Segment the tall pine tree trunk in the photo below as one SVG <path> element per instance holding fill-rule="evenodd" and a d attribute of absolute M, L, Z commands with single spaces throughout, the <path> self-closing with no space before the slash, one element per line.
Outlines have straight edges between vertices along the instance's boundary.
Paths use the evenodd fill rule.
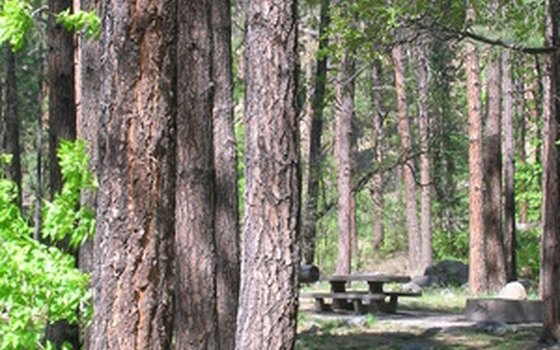
<path fill-rule="evenodd" d="M 488 289 L 496 293 L 505 285 L 506 277 L 502 224 L 502 180 L 501 127 L 501 62 L 496 51 L 490 49 L 487 70 L 487 113 L 486 136 L 486 156 L 484 180 L 486 189 L 487 209 L 485 214 L 486 226 L 486 257 L 488 280 Z"/>
<path fill-rule="evenodd" d="M 319 193 L 319 185 L 321 172 L 323 120 L 323 114 L 327 75 L 327 57 L 324 55 L 318 58 L 316 67 L 314 88 L 311 102 L 312 116 L 310 131 L 309 150 L 309 170 L 307 182 L 305 208 L 304 208 L 302 224 L 303 242 L 303 255 L 304 263 L 309 264 L 314 263 L 318 203 Z M 320 14 L 319 35 L 320 39 L 319 44 L 319 51 L 324 50 L 328 45 L 328 38 L 325 33 L 330 21 L 328 13 L 330 0 L 322 0 Z"/>
<path fill-rule="evenodd" d="M 212 73 L 215 86 L 214 93 L 213 118 L 214 150 L 216 178 L 216 215 L 215 219 L 217 259 L 217 295 L 218 331 L 220 342 L 220 350 L 233 350 L 235 346 L 236 322 L 238 306 L 240 275 L 240 248 L 239 233 L 237 151 L 234 130 L 232 61 L 231 52 L 231 16 L 230 9 L 231 5 L 229 0 L 215 0 L 211 2 L 212 12 L 213 50 Z"/>
<path fill-rule="evenodd" d="M 99 182 L 93 278 L 93 292 L 94 314 L 91 349 L 117 350 L 130 349 L 170 349 L 173 318 L 172 308 L 174 211 L 175 146 L 174 123 L 175 108 L 174 93 L 174 58 L 172 54 L 174 42 L 175 2 L 171 0 L 132 3 L 121 0 L 104 0 L 101 7 L 102 25 L 100 44 L 104 54 L 101 74 L 99 130 Z"/>
<path fill-rule="evenodd" d="M 178 1 L 178 26 L 177 59 L 178 64 L 177 89 L 177 146 L 176 150 L 177 174 L 176 209 L 176 241 L 175 327 L 175 344 L 180 349 L 219 349 L 217 302 L 217 262 L 215 226 L 215 179 L 213 137 L 213 98 L 212 63 L 213 57 L 211 7 L 211 1 Z"/>
<path fill-rule="evenodd" d="M 335 88 L 336 92 L 335 121 L 335 154 L 337 173 L 338 201 L 338 220 L 339 238 L 336 270 L 337 274 L 349 274 L 351 271 L 351 265 L 353 245 L 353 231 L 355 216 L 353 215 L 352 166 L 352 124 L 354 89 L 353 79 L 354 71 L 354 59 L 350 57 L 350 53 L 346 52 L 339 65 L 339 69 L 336 76 Z"/>
<path fill-rule="evenodd" d="M 57 24 L 55 16 L 49 16 L 49 45 L 48 76 L 50 85 L 49 92 L 49 119 L 48 123 L 49 129 L 49 173 L 50 195 L 51 199 L 61 190 L 63 181 L 57 155 L 61 139 L 76 140 L 76 111 L 74 81 L 74 41 L 73 34 L 66 30 L 62 24 Z M 72 0 L 49 0 L 49 10 L 55 14 L 69 8 L 72 12 Z"/>
<path fill-rule="evenodd" d="M 406 221 L 408 240 L 409 266 L 411 270 L 419 270 L 422 251 L 422 244 L 419 230 L 418 213 L 416 198 L 416 186 L 414 165 L 414 161 L 411 157 L 411 137 L 407 98 L 406 93 L 406 83 L 404 67 L 404 59 L 401 45 L 395 45 L 392 50 L 392 56 L 394 68 L 395 84 L 397 97 L 398 129 L 400 139 L 401 151 L 401 155 L 403 163 L 402 169 L 403 173 L 406 211 Z"/>
<path fill-rule="evenodd" d="M 48 34 L 49 52 L 48 57 L 49 105 L 48 119 L 49 133 L 49 174 L 50 196 L 51 200 L 62 190 L 63 180 L 57 154 L 61 140 L 76 140 L 76 111 L 74 77 L 74 41 L 73 34 L 65 29 L 62 24 L 57 24 L 54 15 L 50 15 L 48 22 Z M 69 324 L 65 319 L 46 326 L 46 339 L 52 341 L 58 348 L 65 342 L 71 343 L 75 349 L 79 349 L 79 333 L 78 326 Z M 55 14 L 67 9 L 72 10 L 72 0 L 48 0 L 49 10 Z M 57 246 L 68 251 L 67 243 L 62 242 Z"/>
<path fill-rule="evenodd" d="M 542 130 L 543 136 L 543 190 L 542 213 L 542 238 L 540 294 L 545 312 L 541 334 L 541 340 L 548 344 L 554 344 L 560 342 L 560 277 L 560 234 L 559 215 L 560 211 L 559 204 L 558 151 L 558 124 L 560 120 L 558 106 L 559 81 L 558 52 L 546 54 L 544 58 L 543 86 L 544 90 L 544 117 Z M 558 35 L 558 20 L 556 16 L 560 10 L 560 2 L 556 0 L 549 0 L 546 19 L 545 44 L 550 47 L 557 46 L 559 42 Z"/>
<path fill-rule="evenodd" d="M 431 221 L 431 184 L 430 161 L 430 133 L 429 112 L 428 99 L 429 89 L 428 64 L 424 46 L 426 44 L 425 40 L 420 42 L 417 48 L 418 62 L 418 88 L 419 98 L 418 105 L 420 148 L 421 152 L 420 157 L 420 172 L 421 194 L 421 210 L 420 233 L 422 245 L 421 251 L 420 264 L 422 272 L 432 264 L 432 244 Z"/>
<path fill-rule="evenodd" d="M 465 59 L 468 117 L 469 155 L 469 228 L 470 232 L 469 255 L 469 286 L 472 294 L 477 295 L 487 290 L 487 279 L 485 249 L 485 233 L 483 191 L 482 124 L 481 87 L 480 82 L 479 59 L 477 49 L 472 42 L 465 42 Z M 473 20 L 474 10 L 471 5 L 467 10 L 467 20 Z"/>
<path fill-rule="evenodd" d="M 295 343 L 297 307 L 297 273 L 299 261 L 298 241 L 299 219 L 299 178 L 297 100 L 297 1 L 247 0 L 246 64 L 245 131 L 245 208 L 242 235 L 241 287 L 236 342 L 236 348 L 245 350 L 278 349 L 292 349 Z"/>
<path fill-rule="evenodd" d="M 372 90 L 371 95 L 373 111 L 373 145 L 375 156 L 375 167 L 374 174 L 372 178 L 372 184 L 371 193 L 373 209 L 373 246 L 375 250 L 379 250 L 383 244 L 384 238 L 383 213 L 383 175 L 381 167 L 383 160 L 383 149 L 384 131 L 383 124 L 385 115 L 383 110 L 381 92 L 382 87 L 381 72 L 381 64 L 380 60 L 375 60 L 372 69 Z"/>
<path fill-rule="evenodd" d="M 86 142 L 90 163 L 90 169 L 99 179 L 98 137 L 99 119 L 101 112 L 99 105 L 100 98 L 99 93 L 101 85 L 100 76 L 101 62 L 101 48 L 98 40 L 92 40 L 80 35 L 78 39 L 78 48 L 76 58 L 75 76 L 76 116 L 77 136 Z M 93 240 L 89 240 L 79 247 L 78 261 L 79 269 L 87 273 L 93 273 Z M 100 14 L 101 0 L 74 0 L 74 8 L 86 11 L 94 10 Z M 86 191 L 81 194 L 81 204 L 95 211 L 97 207 L 97 191 Z M 83 335 L 81 341 L 83 350 L 94 349 L 91 345 L 91 327 L 81 330 Z"/>
<path fill-rule="evenodd" d="M 503 131 L 503 144 L 502 144 L 504 160 L 504 190 L 505 194 L 504 211 L 504 249 L 506 269 L 506 280 L 511 281 L 516 280 L 516 244 L 515 221 L 515 185 L 514 178 L 515 174 L 514 135 L 513 119 L 514 121 L 512 66 L 510 54 L 509 50 L 504 50 L 502 54 L 502 107 L 503 113 L 502 117 Z"/>
<path fill-rule="evenodd" d="M 4 118 L 5 126 L 5 130 L 3 144 L 3 152 L 12 156 L 12 160 L 6 171 L 7 177 L 17 185 L 17 196 L 16 203 L 21 209 L 22 205 L 22 181 L 21 160 L 19 138 L 20 140 L 20 130 L 21 124 L 17 106 L 18 102 L 17 95 L 16 61 L 15 54 L 9 45 L 6 49 L 6 64 L 5 62 L 6 72 L 5 84 L 6 92 L 6 106 Z"/>

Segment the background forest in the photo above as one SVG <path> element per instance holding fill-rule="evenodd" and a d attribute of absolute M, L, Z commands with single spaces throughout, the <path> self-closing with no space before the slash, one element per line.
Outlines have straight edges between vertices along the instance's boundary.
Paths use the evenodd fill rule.
<path fill-rule="evenodd" d="M 257 292 L 249 277 L 268 275 L 268 256 L 278 257 L 278 266 L 293 266 L 295 261 L 319 266 L 323 274 L 375 271 L 380 260 L 407 261 L 399 272 L 413 275 L 446 258 L 470 262 L 470 289 L 473 294 L 494 292 L 511 279 L 540 279 L 543 200 L 544 139 L 550 134 L 550 81 L 557 54 L 555 34 L 547 38 L 545 29 L 556 26 L 557 2 L 540 0 L 487 1 L 311 0 L 283 2 L 280 11 L 265 12 L 266 1 L 156 1 L 134 5 L 120 1 L 4 0 L 0 11 L 2 127 L 1 136 L 5 179 L 0 184 L 0 349 L 10 349 L 88 346 L 92 349 L 169 348 L 172 333 L 177 348 L 213 348 L 212 338 L 223 348 L 290 348 L 294 341 L 297 286 L 292 272 L 280 270 L 277 281 L 292 281 L 282 292 L 294 297 L 278 306 L 286 320 L 269 340 L 256 336 L 247 310 L 265 307 L 254 304 L 275 295 Z M 154 296 L 146 304 L 154 323 L 170 321 L 157 332 L 126 324 L 120 331 L 111 328 L 111 316 L 97 316 L 121 308 L 126 298 L 142 298 L 143 293 Z M 276 235 L 260 249 L 252 232 L 261 231 L 258 185 L 270 186 L 280 208 L 289 197 L 289 208 L 263 210 Z M 195 298 L 176 299 L 175 311 L 164 301 L 172 295 L 203 295 L 210 290 L 214 298 L 206 305 Z M 298 164 L 281 168 L 263 166 L 276 150 L 276 164 Z M 130 332 L 130 339 L 114 344 L 110 336 Z M 254 120 L 267 114 L 273 131 L 263 136 L 267 123 Z M 144 260 L 158 266 L 157 272 L 142 270 Z M 123 284 L 131 283 L 130 294 L 119 294 Z M 123 318 L 143 312 L 123 311 Z M 271 113 L 270 105 L 285 113 Z M 237 321 L 238 329 L 224 329 Z M 79 138 L 86 142 L 64 143 Z M 89 285 L 91 273 L 94 298 Z"/>

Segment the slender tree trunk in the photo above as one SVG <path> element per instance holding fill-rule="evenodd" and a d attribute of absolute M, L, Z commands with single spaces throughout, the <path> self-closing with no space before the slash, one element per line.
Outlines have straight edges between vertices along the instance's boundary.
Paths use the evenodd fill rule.
<path fill-rule="evenodd" d="M 487 290 L 487 279 L 485 249 L 485 236 L 483 190 L 482 129 L 481 91 L 478 52 L 473 42 L 465 42 L 465 60 L 468 114 L 469 156 L 469 224 L 470 234 L 469 267 L 469 286 L 472 294 L 477 295 Z M 467 11 L 467 18 L 472 20 L 475 10 L 470 6 Z"/>
<path fill-rule="evenodd" d="M 179 63 L 177 80 L 178 84 L 177 149 L 176 239 L 175 340 L 177 349 L 219 349 L 217 309 L 217 263 L 215 226 L 215 177 L 213 139 L 213 98 L 212 63 L 213 59 L 211 5 L 210 1 L 180 1 L 178 3 L 178 39 L 177 58 Z"/>
<path fill-rule="evenodd" d="M 502 104 L 503 114 L 502 118 L 503 128 L 503 153 L 505 161 L 504 168 L 504 184 L 505 188 L 504 217 L 504 248 L 506 268 L 506 280 L 511 281 L 516 280 L 516 255 L 515 210 L 515 187 L 514 178 L 515 174 L 514 151 L 515 147 L 514 142 L 514 131 L 513 122 L 514 118 L 513 97 L 513 84 L 511 66 L 512 64 L 509 50 L 502 51 L 502 91 L 503 99 Z"/>
<path fill-rule="evenodd" d="M 101 115 L 99 92 L 101 88 L 100 72 L 101 68 L 101 49 L 99 41 L 88 39 L 81 35 L 78 40 L 75 63 L 75 88 L 77 136 L 86 142 L 89 159 L 90 169 L 99 179 L 99 166 L 98 133 L 99 125 L 98 121 Z M 79 247 L 78 264 L 80 270 L 87 273 L 92 273 L 94 268 L 93 263 L 93 240 L 89 240 Z M 86 11 L 95 10 L 97 14 L 101 12 L 101 0 L 75 0 L 74 8 Z M 83 191 L 81 195 L 81 205 L 95 211 L 97 207 L 97 191 Z M 81 343 L 84 350 L 92 349 L 92 326 L 81 330 L 82 336 Z"/>
<path fill-rule="evenodd" d="M 418 87 L 419 99 L 418 104 L 420 143 L 421 154 L 420 155 L 420 171 L 421 193 L 421 210 L 420 233 L 422 245 L 420 262 L 422 271 L 423 271 L 432 264 L 432 244 L 431 221 L 431 184 L 430 161 L 430 127 L 428 99 L 429 89 L 428 64 L 424 46 L 427 42 L 423 41 L 417 48 L 418 60 Z"/>
<path fill-rule="evenodd" d="M 7 168 L 7 177 L 17 185 L 17 195 L 16 203 L 21 209 L 22 205 L 22 182 L 21 161 L 19 140 L 20 130 L 20 119 L 18 113 L 16 66 L 16 56 L 9 45 L 6 50 L 6 77 L 5 81 L 6 93 L 6 106 L 4 119 L 5 123 L 4 146 L 4 153 L 12 155 L 12 159 L 11 163 Z"/>
<path fill-rule="evenodd" d="M 237 151 L 234 130 L 233 101 L 233 86 L 231 48 L 231 16 L 230 11 L 231 5 L 229 0 L 211 1 L 212 12 L 213 54 L 212 70 L 214 85 L 213 125 L 216 180 L 216 221 L 215 228 L 217 256 L 217 293 L 218 333 L 220 341 L 220 349 L 226 350 L 235 348 L 236 321 L 237 316 L 240 278 L 240 254 L 237 173 Z"/>
<path fill-rule="evenodd" d="M 533 114 L 534 118 L 533 124 L 534 128 L 533 136 L 535 140 L 539 139 L 542 135 L 542 132 L 539 120 L 539 116 L 544 115 L 543 107 L 544 103 L 540 103 L 544 98 L 544 88 L 543 84 L 544 78 L 540 61 L 540 59 L 537 55 L 535 58 L 535 71 L 536 75 L 535 84 L 536 89 L 534 95 L 535 93 L 535 109 Z M 541 156 L 543 153 L 541 147 L 541 143 L 537 143 L 533 151 L 534 163 L 538 164 L 541 163 Z"/>
<path fill-rule="evenodd" d="M 38 110 L 36 129 L 36 168 L 35 172 L 36 180 L 35 197 L 34 220 L 34 229 L 33 238 L 38 241 L 41 239 L 42 216 L 43 190 L 42 174 L 43 166 L 42 162 L 43 150 L 43 121 L 45 111 L 42 107 L 44 102 L 44 98 L 47 84 L 43 78 L 44 72 L 44 50 L 42 46 L 40 46 L 39 63 L 38 71 L 39 71 L 38 91 L 37 102 L 39 107 Z"/>
<path fill-rule="evenodd" d="M 484 179 L 486 187 L 487 209 L 485 214 L 486 226 L 486 257 L 488 280 L 488 289 L 496 293 L 505 285 L 506 279 L 505 261 L 502 224 L 502 184 L 501 180 L 502 172 L 501 133 L 501 62 L 496 52 L 492 49 L 489 54 L 489 59 L 487 69 L 487 100 L 486 153 L 485 174 Z"/>
<path fill-rule="evenodd" d="M 384 113 L 381 101 L 381 91 L 382 87 L 381 72 L 381 61 L 375 60 L 372 71 L 372 95 L 371 93 L 373 112 L 373 137 L 375 157 L 375 172 L 372 178 L 372 186 L 371 193 L 373 205 L 373 246 L 375 250 L 379 250 L 383 244 L 384 238 L 383 215 L 383 175 L 380 167 L 383 161 L 383 150 L 384 130 L 383 125 Z"/>
<path fill-rule="evenodd" d="M 307 181 L 306 197 L 303 222 L 302 221 L 303 243 L 303 259 L 306 264 L 310 264 L 314 263 L 317 217 L 319 190 L 319 184 L 321 172 L 321 163 L 322 157 L 321 150 L 322 146 L 323 114 L 327 75 L 327 56 L 321 56 L 317 60 L 317 64 L 315 76 L 315 81 L 311 104 L 312 110 L 312 117 L 310 130 L 309 151 L 309 171 Z M 322 0 L 320 13 L 319 42 L 319 51 L 324 50 L 328 45 L 328 39 L 326 32 L 330 22 L 328 14 L 330 0 Z"/>
<path fill-rule="evenodd" d="M 57 24 L 55 16 L 51 14 L 48 21 L 48 33 L 49 53 L 48 58 L 49 104 L 48 120 L 49 132 L 49 172 L 50 200 L 54 198 L 55 194 L 61 192 L 63 181 L 57 153 L 61 140 L 76 140 L 76 112 L 74 78 L 74 43 L 73 34 L 66 30 L 62 24 Z M 71 343 L 75 349 L 79 349 L 79 330 L 77 325 L 68 324 L 64 319 L 47 326 L 45 338 L 53 342 L 59 348 L 65 342 Z M 66 9 L 72 10 L 72 0 L 48 0 L 50 13 L 56 14 Z M 61 242 L 58 246 L 64 250 L 68 250 L 67 244 Z"/>
<path fill-rule="evenodd" d="M 236 342 L 236 348 L 245 350 L 278 349 L 293 349 L 295 344 L 297 307 L 297 273 L 299 261 L 298 240 L 300 202 L 299 179 L 297 100 L 297 2 L 293 0 L 279 2 L 271 0 L 247 0 L 247 7 L 245 125 L 245 206 L 242 245 L 241 287 Z"/>
<path fill-rule="evenodd" d="M 62 24 L 57 24 L 53 14 L 49 18 L 49 26 L 48 35 L 49 45 L 48 76 L 50 85 L 49 94 L 49 173 L 50 195 L 51 200 L 61 189 L 63 181 L 57 154 L 61 139 L 76 140 L 76 111 L 74 81 L 74 43 L 73 34 L 66 30 Z M 72 12 L 72 0 L 49 0 L 49 10 L 55 14 L 69 8 Z"/>
<path fill-rule="evenodd" d="M 336 92 L 335 129 L 335 154 L 337 173 L 338 201 L 338 223 L 339 235 L 338 252 L 336 270 L 337 274 L 349 274 L 351 271 L 352 249 L 353 243 L 353 221 L 355 218 L 352 212 L 353 208 L 352 203 L 353 199 L 352 182 L 352 121 L 353 109 L 354 85 L 352 81 L 354 73 L 354 62 L 347 51 L 339 65 L 339 70 L 336 76 L 335 88 Z"/>
<path fill-rule="evenodd" d="M 108 350 L 119 349 L 170 349 L 173 319 L 172 305 L 174 213 L 175 145 L 174 57 L 173 52 L 176 3 L 171 0 L 132 3 L 121 0 L 103 0 L 101 9 L 102 23 L 101 50 L 104 54 L 101 75 L 99 129 L 98 133 L 99 181 L 93 281 L 94 314 L 91 348 Z"/>
<path fill-rule="evenodd" d="M 526 72 L 520 93 L 522 93 L 522 102 L 518 106 L 521 111 L 520 115 L 524 115 L 526 113 L 530 116 L 536 108 L 533 108 L 534 104 L 538 103 L 534 96 L 534 92 L 532 88 L 532 80 L 529 74 Z M 527 151 L 526 147 L 528 131 L 528 124 L 532 118 L 519 118 L 519 123 L 517 127 L 517 133 L 518 137 L 517 146 L 518 163 L 523 168 L 527 163 Z M 519 203 L 519 221 L 522 225 L 528 222 L 528 204 L 526 200 L 522 199 Z"/>
<path fill-rule="evenodd" d="M 559 85 L 558 76 L 558 52 L 544 55 L 544 70 L 543 79 L 544 94 L 543 147 L 543 172 L 542 239 L 540 292 L 545 312 L 541 334 L 541 340 L 548 344 L 554 344 L 560 342 L 560 278 L 560 242 L 559 209 L 558 140 L 558 124 L 560 120 L 558 106 L 558 89 Z M 558 18 L 554 17 L 560 12 L 560 2 L 556 0 L 549 0 L 546 18 L 545 42 L 547 46 L 555 46 L 559 44 L 558 35 Z"/>
<path fill-rule="evenodd" d="M 400 140 L 403 163 L 403 173 L 405 192 L 406 216 L 408 240 L 409 265 L 412 271 L 420 269 L 420 259 L 422 255 L 422 244 L 419 230 L 418 213 L 416 198 L 416 189 L 414 163 L 410 153 L 411 152 L 410 125 L 408 111 L 408 105 L 406 93 L 406 84 L 404 68 L 404 59 L 401 45 L 395 45 L 392 50 L 392 57 L 393 61 L 397 99 L 398 123 L 398 129 Z"/>

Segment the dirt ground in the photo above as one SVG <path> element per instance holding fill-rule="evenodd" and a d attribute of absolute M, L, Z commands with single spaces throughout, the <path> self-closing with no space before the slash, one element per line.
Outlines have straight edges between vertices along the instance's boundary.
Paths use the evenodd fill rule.
<path fill-rule="evenodd" d="M 439 349 L 494 349 L 515 350 L 560 349 L 560 347 L 546 348 L 536 342 L 540 329 L 540 324 L 519 324 L 515 325 L 495 324 L 479 324 L 466 320 L 461 314 L 457 313 L 405 309 L 396 314 L 361 315 L 315 312 L 311 303 L 305 303 L 301 307 L 298 331 L 298 340 L 296 348 L 300 350 L 307 349 L 327 350 L 342 349 L 382 349 L 424 350 Z"/>

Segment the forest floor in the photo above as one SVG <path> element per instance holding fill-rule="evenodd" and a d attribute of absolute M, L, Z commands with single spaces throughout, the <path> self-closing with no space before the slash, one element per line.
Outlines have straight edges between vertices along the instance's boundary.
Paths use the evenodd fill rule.
<path fill-rule="evenodd" d="M 463 317 L 462 312 L 466 299 L 465 293 L 458 290 L 443 289 L 426 291 L 421 298 L 403 298 L 399 300 L 399 310 L 398 314 L 360 315 L 319 312 L 314 312 L 312 300 L 303 300 L 300 309 L 296 350 L 377 349 L 383 350 L 474 349 L 532 350 L 543 349 L 537 342 L 541 324 L 505 325 L 483 325 L 470 322 Z"/>

